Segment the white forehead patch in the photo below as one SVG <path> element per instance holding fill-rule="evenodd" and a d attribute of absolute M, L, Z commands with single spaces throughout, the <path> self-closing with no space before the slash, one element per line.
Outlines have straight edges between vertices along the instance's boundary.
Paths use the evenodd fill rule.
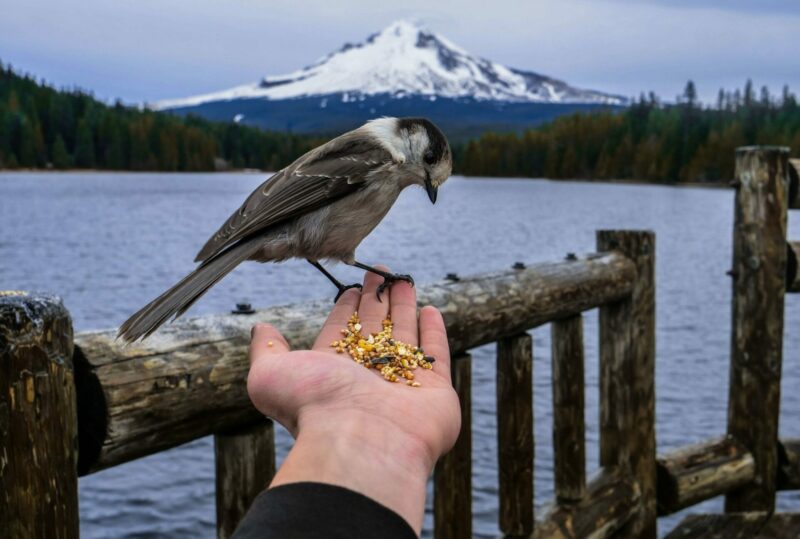
<path fill-rule="evenodd" d="M 399 163 L 404 163 L 407 158 L 407 146 L 403 138 L 398 135 L 397 128 L 397 119 L 390 117 L 385 117 L 377 119 L 371 120 L 361 128 L 377 140 L 392 156 L 393 160 Z"/>

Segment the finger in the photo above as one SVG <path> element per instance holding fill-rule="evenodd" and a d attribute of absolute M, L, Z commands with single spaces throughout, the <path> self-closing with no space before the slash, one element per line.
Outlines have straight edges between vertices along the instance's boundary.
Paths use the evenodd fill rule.
<path fill-rule="evenodd" d="M 251 340 L 249 352 L 249 357 L 251 364 L 258 359 L 262 358 L 269 355 L 285 353 L 289 351 L 290 347 L 280 332 L 270 324 L 260 323 L 254 326 L 251 331 Z"/>
<path fill-rule="evenodd" d="M 336 303 L 323 326 L 314 344 L 313 349 L 322 351 L 327 350 L 331 350 L 330 344 L 342 337 L 341 330 L 346 328 L 348 322 L 353 313 L 357 310 L 361 293 L 356 289 L 350 289 L 345 291 Z"/>
<path fill-rule="evenodd" d="M 371 272 L 366 272 L 358 311 L 359 317 L 361 321 L 363 334 L 376 333 L 382 329 L 382 321 L 389 315 L 390 301 L 390 294 L 386 292 L 383 293 L 380 302 L 378 299 L 376 293 L 378 286 L 383 283 L 384 278 Z M 389 269 L 384 266 L 376 266 L 376 269 L 389 272 Z"/>
<path fill-rule="evenodd" d="M 417 312 L 416 293 L 415 288 L 405 281 L 398 281 L 391 286 L 390 295 L 390 307 L 391 319 L 393 323 L 393 335 L 395 339 L 414 346 L 418 346 L 419 336 L 419 329 L 417 317 Z"/>
<path fill-rule="evenodd" d="M 441 314 L 435 307 L 429 306 L 421 308 L 419 320 L 420 336 L 421 345 L 426 355 L 434 357 L 433 370 L 449 381 L 451 380 L 450 359 L 450 351 L 443 319 Z"/>

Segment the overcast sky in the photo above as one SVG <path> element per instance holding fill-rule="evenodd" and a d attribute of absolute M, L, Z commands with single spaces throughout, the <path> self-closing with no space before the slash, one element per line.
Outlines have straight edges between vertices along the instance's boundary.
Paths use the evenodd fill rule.
<path fill-rule="evenodd" d="M 530 70 L 562 79 L 574 85 L 627 95 L 652 90 L 668 100 L 680 92 L 689 77 L 696 82 L 701 98 L 712 100 L 721 86 L 732 89 L 751 77 L 758 86 L 766 84 L 777 93 L 785 82 L 800 94 L 800 0 L 470 0 L 466 1 L 404 0 L 400 2 L 329 0 L 0 0 L 0 59 L 60 86 L 79 86 L 104 99 L 120 98 L 132 103 L 204 93 L 258 80 L 262 75 L 286 73 L 307 65 L 346 42 L 357 42 L 399 18 L 415 18 L 472 53 L 517 68 Z"/>

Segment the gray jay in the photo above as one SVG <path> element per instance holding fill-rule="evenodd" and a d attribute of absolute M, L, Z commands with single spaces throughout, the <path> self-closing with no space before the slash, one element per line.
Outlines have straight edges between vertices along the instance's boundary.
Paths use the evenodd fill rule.
<path fill-rule="evenodd" d="M 355 249 L 385 216 L 403 189 L 411 184 L 424 187 L 432 203 L 436 202 L 438 187 L 451 175 L 452 157 L 446 137 L 432 122 L 423 118 L 382 118 L 373 120 L 310 151 L 260 185 L 206 243 L 195 258 L 199 266 L 175 285 L 133 315 L 120 327 L 118 336 L 129 342 L 148 336 L 169 318 L 180 316 L 211 287 L 243 261 L 277 262 L 292 258 L 304 258 L 324 274 L 339 290 L 337 298 L 347 289 L 361 285 L 343 285 L 321 265 L 320 260 L 340 261 L 382 276 L 384 281 L 378 290 L 378 296 L 395 281 L 403 280 L 413 284 L 411 276 L 386 272 L 356 261 Z"/>

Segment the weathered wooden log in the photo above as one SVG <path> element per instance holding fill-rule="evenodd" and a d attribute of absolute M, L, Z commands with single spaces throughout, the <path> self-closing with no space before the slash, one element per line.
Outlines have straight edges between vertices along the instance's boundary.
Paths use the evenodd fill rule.
<path fill-rule="evenodd" d="M 697 514 L 688 516 L 664 539 L 775 539 L 775 535 L 765 536 L 760 535 L 759 531 L 763 529 L 770 515 L 766 512 L 746 512 L 744 513 L 720 514 Z"/>
<path fill-rule="evenodd" d="M 226 539 L 232 536 L 239 523 L 258 494 L 267 488 L 275 473 L 275 447 L 273 422 L 265 417 L 263 421 L 235 432 L 217 433 L 215 439 L 216 495 L 217 535 L 218 539 Z"/>
<path fill-rule="evenodd" d="M 800 439 L 784 439 L 779 441 L 779 460 L 777 486 L 778 490 L 796 490 L 800 489 Z"/>
<path fill-rule="evenodd" d="M 785 284 L 787 293 L 795 293 L 800 292 L 800 242 L 794 241 L 790 241 L 786 243 L 786 279 Z"/>
<path fill-rule="evenodd" d="M 745 446 L 731 437 L 727 436 L 676 450 L 658 458 L 658 507 L 659 515 L 666 515 L 708 499 L 724 494 L 730 490 L 746 484 L 754 478 L 754 459 Z"/>
<path fill-rule="evenodd" d="M 655 235 L 651 232 L 619 231 L 597 231 L 597 243 L 599 251 L 618 251 L 633 260 L 637 268 L 637 276 L 631 296 L 618 302 L 601 307 L 599 315 L 600 335 L 600 458 L 602 466 L 628 466 L 641 490 L 641 508 L 626 529 L 624 536 L 651 539 L 656 537 L 657 502 L 656 495 L 655 388 Z"/>
<path fill-rule="evenodd" d="M 553 440 L 555 495 L 558 502 L 573 502 L 581 500 L 585 494 L 586 485 L 585 464 L 585 433 L 584 414 L 585 398 L 584 373 L 583 317 L 579 314 L 575 316 L 552 322 L 551 329 L 553 401 Z"/>
<path fill-rule="evenodd" d="M 755 466 L 754 481 L 727 494 L 725 507 L 727 512 L 774 511 L 777 470 L 777 454 L 786 262 L 787 201 L 788 197 L 787 172 L 788 149 L 779 147 L 747 147 L 736 150 L 736 185 L 733 252 L 732 334 L 728 418 L 728 433 L 744 444 L 753 455 Z"/>
<path fill-rule="evenodd" d="M 0 536 L 15 539 L 38 538 L 77 538 L 79 533 L 77 458 L 77 417 L 72 365 L 72 325 L 70 316 L 58 297 L 10 291 L 0 293 Z"/>
<path fill-rule="evenodd" d="M 451 368 L 453 385 L 458 395 L 461 411 L 461 427 L 457 441 L 452 450 L 438 460 L 434 471 L 434 538 L 439 539 L 456 539 L 472 537 L 472 440 L 471 417 L 471 356 L 467 354 L 452 359 Z"/>
<path fill-rule="evenodd" d="M 585 496 L 577 503 L 560 504 L 555 503 L 537 525 L 533 535 L 533 539 L 580 539 L 587 538 L 598 539 L 611 537 L 633 519 L 639 511 L 641 501 L 639 487 L 624 468 L 602 468 L 589 483 Z"/>
<path fill-rule="evenodd" d="M 257 322 L 268 322 L 279 328 L 295 349 L 311 345 L 332 305 L 328 299 L 294 306 L 272 307 L 249 316 L 219 315 L 178 321 L 164 327 L 146 341 L 126 346 L 115 340 L 116 330 L 83 333 L 76 336 L 76 353 L 93 366 L 87 386 L 96 388 L 95 408 L 108 423 L 98 422 L 98 431 L 82 436 L 82 454 L 94 455 L 82 470 L 95 471 L 169 448 L 215 432 L 249 424 L 259 419 L 246 394 L 245 380 L 249 366 L 246 355 L 251 327 Z M 532 327 L 622 298 L 629 294 L 636 272 L 632 262 L 620 254 L 605 254 L 557 263 L 533 265 L 525 269 L 447 281 L 419 288 L 420 304 L 434 304 L 444 313 L 451 350 L 458 352 L 527 330 Z"/>
<path fill-rule="evenodd" d="M 533 370 L 532 336 L 524 333 L 498 341 L 497 346 L 496 378 L 497 408 L 499 492 L 499 528 L 507 536 L 528 536 L 534 529 L 534 482 L 533 469 L 534 465 Z"/>
<path fill-rule="evenodd" d="M 774 513 L 768 517 L 764 526 L 760 529 L 756 539 L 795 539 L 800 537 L 800 514 L 796 513 Z"/>
<path fill-rule="evenodd" d="M 800 209 L 800 159 L 788 159 L 787 164 L 787 169 L 789 181 L 789 201 L 788 205 L 789 209 Z"/>

